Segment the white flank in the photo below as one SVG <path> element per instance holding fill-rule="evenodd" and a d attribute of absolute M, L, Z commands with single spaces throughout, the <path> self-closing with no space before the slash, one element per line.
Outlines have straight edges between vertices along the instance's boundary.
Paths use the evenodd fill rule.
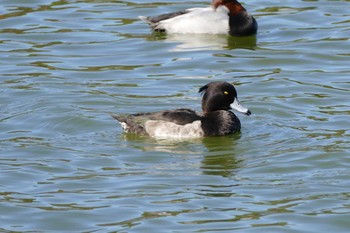
<path fill-rule="evenodd" d="M 188 9 L 189 13 L 177 16 L 176 17 L 161 21 L 157 27 L 165 29 L 167 33 L 197 33 L 220 34 L 224 34 L 228 33 L 229 29 L 229 19 L 228 14 L 229 10 L 223 6 L 218 7 L 215 11 L 211 6 L 206 8 L 194 8 Z"/>
<path fill-rule="evenodd" d="M 199 138 L 204 136 L 204 133 L 201 127 L 201 122 L 199 121 L 195 121 L 192 123 L 184 125 L 179 125 L 171 122 L 163 121 L 150 120 L 145 123 L 145 127 L 146 131 L 151 137 L 158 138 L 180 138 L 178 139 L 185 138 Z"/>

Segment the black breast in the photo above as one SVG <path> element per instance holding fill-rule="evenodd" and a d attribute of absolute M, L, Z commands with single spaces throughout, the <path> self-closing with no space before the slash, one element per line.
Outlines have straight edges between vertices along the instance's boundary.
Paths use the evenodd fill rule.
<path fill-rule="evenodd" d="M 257 33 L 258 27 L 257 23 L 255 19 L 255 18 L 250 15 L 245 11 L 242 11 L 236 15 L 232 16 L 229 17 L 229 22 L 230 32 L 229 30 L 230 35 L 235 36 L 245 36 L 254 35 Z"/>
<path fill-rule="evenodd" d="M 202 128 L 204 132 L 205 136 L 219 136 L 231 134 L 236 133 L 234 132 L 239 132 L 241 128 L 241 124 L 240 121 L 237 116 L 233 113 L 229 111 L 221 110 L 212 112 L 205 114 L 202 120 Z"/>

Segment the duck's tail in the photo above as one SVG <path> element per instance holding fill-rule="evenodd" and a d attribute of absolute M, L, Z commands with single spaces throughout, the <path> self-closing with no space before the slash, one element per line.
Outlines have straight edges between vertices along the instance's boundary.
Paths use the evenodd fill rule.
<path fill-rule="evenodd" d="M 128 121 L 127 120 L 127 119 L 125 115 L 120 115 L 112 114 L 111 112 L 110 116 L 111 114 L 111 117 L 120 122 L 120 123 Z"/>
<path fill-rule="evenodd" d="M 118 121 L 125 132 L 128 132 L 129 127 L 127 123 L 127 119 L 125 117 L 116 115 L 114 114 L 110 114 L 112 118 L 113 118 Z"/>
<path fill-rule="evenodd" d="M 151 26 L 152 27 L 156 24 L 150 20 L 152 19 L 150 17 L 142 16 L 138 16 L 139 19 L 145 22 Z"/>

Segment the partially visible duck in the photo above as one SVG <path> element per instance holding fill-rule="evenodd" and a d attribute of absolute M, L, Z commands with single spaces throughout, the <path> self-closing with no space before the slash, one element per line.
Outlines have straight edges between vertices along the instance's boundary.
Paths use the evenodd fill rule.
<path fill-rule="evenodd" d="M 140 16 L 140 18 L 149 24 L 153 30 L 168 33 L 192 33 L 223 34 L 228 33 L 233 36 L 247 36 L 256 34 L 258 27 L 257 23 L 253 16 L 249 15 L 245 8 L 236 0 L 213 0 L 212 5 L 205 8 L 192 8 L 185 10 L 172 13 L 164 14 L 154 17 L 148 17 Z"/>
<path fill-rule="evenodd" d="M 180 109 L 163 111 L 151 113 L 140 113 L 128 115 L 112 115 L 112 117 L 119 121 L 125 132 L 151 136 L 157 138 L 198 138 L 208 136 L 219 136 L 231 134 L 240 131 L 241 127 L 240 121 L 236 115 L 229 110 L 233 108 L 246 115 L 252 114 L 248 109 L 242 106 L 238 100 L 236 90 L 234 86 L 226 82 L 216 81 L 218 82 L 212 82 L 200 88 L 198 92 L 204 93 L 202 99 L 202 108 L 203 112 L 197 112 L 190 109 Z"/>

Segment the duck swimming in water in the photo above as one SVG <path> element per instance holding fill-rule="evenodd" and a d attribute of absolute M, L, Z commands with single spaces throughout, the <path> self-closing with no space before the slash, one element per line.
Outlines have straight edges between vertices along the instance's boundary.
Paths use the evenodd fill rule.
<path fill-rule="evenodd" d="M 231 134 L 240 131 L 241 127 L 240 121 L 236 115 L 229 110 L 233 108 L 244 114 L 249 116 L 251 113 L 248 109 L 242 106 L 238 100 L 235 86 L 226 82 L 219 81 L 209 83 L 199 89 L 199 93 L 203 93 L 202 102 L 202 112 L 197 112 L 190 109 L 179 109 L 148 113 L 141 113 L 126 115 L 112 115 L 112 117 L 119 121 L 125 132 L 145 135 L 157 138 L 198 138 L 208 136 L 219 136 Z"/>
<path fill-rule="evenodd" d="M 192 33 L 197 34 L 226 34 L 228 33 L 233 36 L 244 36 L 255 35 L 257 32 L 258 26 L 256 21 L 237 0 L 213 0 L 212 5 L 204 8 L 192 8 L 181 11 L 165 14 L 154 17 L 148 17 L 140 16 L 139 18 L 148 23 L 154 31 L 170 33 L 177 33 L 188 34 Z"/>

